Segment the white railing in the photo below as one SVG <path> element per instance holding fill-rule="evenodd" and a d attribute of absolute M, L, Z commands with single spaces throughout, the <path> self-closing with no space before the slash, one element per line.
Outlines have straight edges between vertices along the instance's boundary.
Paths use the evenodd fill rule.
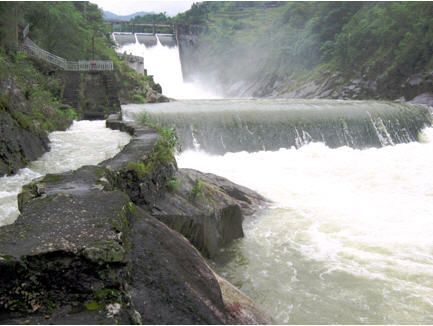
<path fill-rule="evenodd" d="M 115 68 L 113 68 L 113 62 L 111 61 L 95 60 L 91 61 L 82 61 L 74 62 L 68 61 L 65 70 L 72 71 L 111 71 Z"/>
<path fill-rule="evenodd" d="M 29 24 L 27 24 L 23 31 L 23 39 L 27 39 L 25 38 L 28 36 L 29 30 Z"/>
<path fill-rule="evenodd" d="M 55 55 L 41 48 L 37 45 L 29 38 L 25 38 L 23 43 L 23 47 L 28 54 L 50 63 L 55 65 L 66 71 L 111 71 L 114 69 L 112 61 L 104 60 L 92 60 L 68 61 L 65 59 Z"/>
<path fill-rule="evenodd" d="M 33 41 L 28 38 L 27 37 L 24 41 L 23 45 L 29 54 L 43 60 L 51 63 L 63 69 L 67 68 L 66 67 L 67 62 L 66 60 L 47 51 L 43 49 L 36 45 Z"/>

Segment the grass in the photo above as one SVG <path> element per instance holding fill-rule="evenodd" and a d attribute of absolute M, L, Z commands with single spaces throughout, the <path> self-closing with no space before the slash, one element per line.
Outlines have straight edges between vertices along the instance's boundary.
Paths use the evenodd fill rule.
<path fill-rule="evenodd" d="M 152 168 L 149 163 L 146 163 L 141 161 L 137 162 L 138 161 L 129 161 L 127 165 L 127 170 L 134 171 L 140 180 L 146 177 L 152 169 Z"/>
<path fill-rule="evenodd" d="M 202 180 L 201 179 L 197 179 L 191 191 L 190 195 L 192 199 L 195 199 L 200 198 L 204 196 L 204 184 Z"/>
<path fill-rule="evenodd" d="M 166 185 L 169 192 L 173 193 L 174 192 L 178 189 L 179 189 L 180 185 L 180 180 L 174 178 L 170 180 L 169 180 Z"/>
<path fill-rule="evenodd" d="M 147 102 L 146 101 L 145 97 L 141 94 L 134 94 L 132 98 L 134 103 L 142 104 Z"/>

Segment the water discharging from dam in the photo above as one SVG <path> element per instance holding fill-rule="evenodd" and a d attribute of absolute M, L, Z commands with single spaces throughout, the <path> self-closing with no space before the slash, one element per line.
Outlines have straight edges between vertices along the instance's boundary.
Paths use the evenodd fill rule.
<path fill-rule="evenodd" d="M 74 123 L 68 130 L 53 132 L 49 135 L 51 149 L 37 160 L 29 164 L 29 166 L 18 171 L 17 175 L 11 176 L 0 177 L 0 226 L 12 223 L 18 217 L 17 194 L 21 191 L 21 187 L 34 179 L 49 173 L 59 173 L 74 170 L 84 165 L 94 165 L 115 155 L 129 142 L 130 137 L 128 134 L 105 128 L 105 121 L 80 121 Z"/>
<path fill-rule="evenodd" d="M 433 324 L 433 131 L 430 114 L 425 108 L 382 102 L 259 100 L 243 101 L 221 100 L 217 101 L 181 101 L 165 104 L 124 107 L 125 116 L 130 118 L 144 109 L 156 120 L 179 127 L 179 136 L 185 150 L 177 156 L 179 166 L 217 174 L 255 190 L 273 201 L 271 206 L 244 221 L 245 237 L 223 251 L 214 265 L 217 271 L 240 288 L 267 311 L 278 323 L 307 324 Z"/>
<path fill-rule="evenodd" d="M 153 75 L 155 82 L 161 85 L 164 95 L 176 99 L 207 99 L 220 97 L 212 90 L 206 89 L 201 86 L 199 81 L 184 82 L 183 78 L 182 71 L 178 48 L 175 43 L 166 45 L 162 44 L 160 38 L 164 38 L 164 34 L 160 35 L 143 35 L 137 34 L 136 38 L 132 38 L 129 42 L 136 41 L 133 43 L 124 43 L 117 52 L 130 54 L 137 56 L 143 57 L 144 66 L 147 70 L 148 75 Z M 118 35 L 117 38 L 125 38 L 130 35 Z"/>

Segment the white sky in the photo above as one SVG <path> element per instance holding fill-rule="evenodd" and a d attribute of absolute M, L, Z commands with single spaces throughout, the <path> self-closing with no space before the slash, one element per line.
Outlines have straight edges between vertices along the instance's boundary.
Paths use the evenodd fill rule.
<path fill-rule="evenodd" d="M 163 1 L 150 1 L 144 0 L 140 1 L 128 0 L 90 0 L 90 2 L 94 3 L 104 10 L 112 12 L 119 15 L 126 15 L 141 11 L 156 12 L 156 13 L 165 12 L 170 16 L 173 16 L 180 12 L 188 10 L 194 2 L 198 2 L 197 0 L 193 0 Z"/>

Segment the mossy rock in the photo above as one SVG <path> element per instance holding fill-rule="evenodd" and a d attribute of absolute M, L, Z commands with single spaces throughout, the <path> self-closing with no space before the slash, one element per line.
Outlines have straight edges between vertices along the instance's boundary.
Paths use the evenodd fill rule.
<path fill-rule="evenodd" d="M 126 253 L 124 248 L 117 241 L 113 240 L 111 241 L 100 241 L 99 243 L 95 243 L 92 247 L 85 248 L 82 253 L 85 257 L 92 261 L 100 264 L 107 263 L 118 263 L 125 262 L 126 257 Z"/>

